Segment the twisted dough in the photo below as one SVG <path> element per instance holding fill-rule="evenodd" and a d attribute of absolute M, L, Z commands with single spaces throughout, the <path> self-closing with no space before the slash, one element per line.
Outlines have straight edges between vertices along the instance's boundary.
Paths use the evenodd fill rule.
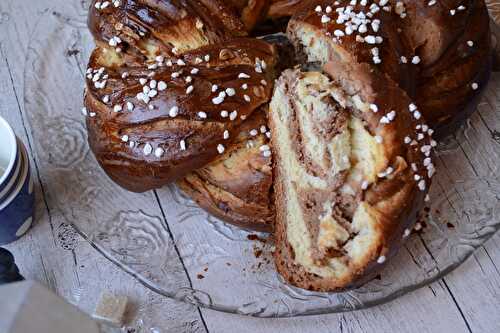
<path fill-rule="evenodd" d="M 139 192 L 162 186 L 212 161 L 230 147 L 242 124 L 254 111 L 269 100 L 272 90 L 272 70 L 275 60 L 275 49 L 269 44 L 260 40 L 238 37 L 246 33 L 240 21 L 222 2 L 212 1 L 130 1 L 117 1 L 103 8 L 102 2 L 94 2 L 89 17 L 89 24 L 97 44 L 89 63 L 85 101 L 90 116 L 87 120 L 90 145 L 100 164 L 112 179 L 125 188 Z"/>
<path fill-rule="evenodd" d="M 90 145 L 102 167 L 121 187 L 140 192 L 162 186 L 174 180 L 203 207 L 219 217 L 247 228 L 271 231 L 276 208 L 277 268 L 290 283 L 313 290 L 336 290 L 360 284 L 370 278 L 397 249 L 411 228 L 434 173 L 430 149 L 437 143 L 431 138 L 432 132 L 442 136 L 457 127 L 470 113 L 488 79 L 490 63 L 490 45 L 487 13 L 483 0 L 353 0 L 335 1 L 313 0 L 225 0 L 118 0 L 93 2 L 88 23 L 97 44 L 89 63 L 85 101 Z M 297 63 L 314 71 L 285 71 L 278 82 L 270 109 L 273 145 L 268 142 L 271 131 L 264 125 L 275 77 L 291 64 L 277 59 L 276 48 L 263 40 L 246 36 L 268 30 L 268 20 L 279 20 L 271 25 L 271 31 L 279 30 L 292 14 L 287 33 L 299 56 Z M 275 152 L 276 176 L 273 184 L 271 146 Z"/>
<path fill-rule="evenodd" d="M 292 18 L 288 26 L 288 36 L 313 71 L 285 71 L 277 83 L 270 107 L 270 124 L 276 164 L 274 189 L 276 210 L 275 234 L 276 242 L 275 260 L 279 273 L 290 283 L 309 290 L 330 291 L 358 286 L 374 276 L 388 259 L 394 255 L 413 227 L 435 170 L 431 158 L 431 148 L 437 144 L 432 138 L 434 127 L 442 131 L 449 129 L 464 113 L 463 107 L 471 97 L 478 95 L 479 77 L 487 78 L 489 51 L 488 28 L 483 1 L 314 1 L 307 1 Z"/>

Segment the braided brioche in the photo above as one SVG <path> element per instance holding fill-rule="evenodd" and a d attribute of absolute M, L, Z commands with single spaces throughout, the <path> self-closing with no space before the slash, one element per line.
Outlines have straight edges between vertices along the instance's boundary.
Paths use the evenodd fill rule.
<path fill-rule="evenodd" d="M 437 135 L 441 137 L 454 131 L 475 109 L 482 90 L 478 88 L 486 86 L 491 70 L 492 61 L 491 46 L 491 38 L 488 13 L 484 1 L 473 0 L 465 1 L 459 0 L 435 1 L 432 6 L 428 6 L 425 1 L 404 0 L 406 17 L 403 31 L 409 41 L 411 49 L 421 62 L 417 64 L 417 83 L 415 99 L 422 110 L 427 120 L 435 130 Z"/>
<path fill-rule="evenodd" d="M 488 14 L 484 1 L 480 0 L 462 1 L 419 1 L 409 0 L 393 2 L 385 1 L 365 1 L 366 5 L 361 5 L 362 1 L 354 1 L 359 5 L 346 7 L 341 0 L 339 5 L 333 6 L 331 1 L 306 1 L 304 7 L 292 19 L 288 27 L 288 33 L 297 48 L 308 50 L 311 61 L 324 60 L 334 56 L 350 60 L 371 63 L 398 83 L 419 106 L 423 114 L 438 136 L 443 136 L 456 129 L 473 110 L 481 91 L 478 87 L 485 86 L 491 69 L 491 50 Z M 355 24 L 347 26 L 349 14 L 344 12 L 340 15 L 335 11 L 342 8 L 356 8 L 358 13 L 368 14 L 374 7 L 373 20 L 356 28 Z M 331 12 L 314 12 L 315 7 L 332 8 Z M 338 51 L 338 44 L 346 44 L 344 52 Z"/>
<path fill-rule="evenodd" d="M 491 63 L 488 18 L 484 0 L 415 1 L 363 0 L 336 1 L 316 0 L 142 0 L 93 1 L 89 15 L 89 26 L 97 45 L 89 61 L 85 102 L 90 145 L 99 163 L 111 178 L 126 189 L 139 192 L 157 188 L 174 181 L 203 208 L 224 220 L 248 229 L 276 232 L 276 267 L 289 283 L 312 290 L 330 291 L 356 286 L 369 279 L 398 248 L 409 232 L 424 201 L 434 170 L 431 160 L 432 134 L 445 135 L 461 124 L 474 108 L 489 76 Z M 291 55 L 290 48 L 280 40 L 248 37 L 283 30 L 285 26 L 297 57 Z M 279 77 L 273 90 L 272 82 Z"/>
<path fill-rule="evenodd" d="M 268 84 L 275 60 L 275 49 L 264 41 L 236 37 L 226 40 L 231 35 L 228 29 L 238 27 L 238 20 L 223 12 L 219 16 L 207 14 L 209 10 L 201 5 L 160 6 L 157 1 L 142 1 L 140 5 L 131 0 L 116 8 L 94 9 L 90 21 L 98 46 L 92 54 L 89 64 L 85 104 L 91 116 L 87 120 L 90 145 L 100 164 L 112 179 L 129 190 L 140 192 L 159 187 L 179 178 L 194 170 L 202 167 L 222 154 L 232 143 L 245 119 L 270 99 L 272 84 Z M 102 39 L 110 40 L 103 44 Z"/>

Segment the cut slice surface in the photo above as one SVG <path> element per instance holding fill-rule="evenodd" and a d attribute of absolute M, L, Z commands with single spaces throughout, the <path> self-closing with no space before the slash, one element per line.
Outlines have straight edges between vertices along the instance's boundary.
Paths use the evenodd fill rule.
<path fill-rule="evenodd" d="M 424 191 L 419 190 L 413 176 L 423 165 L 418 143 L 415 147 L 404 144 L 402 135 L 413 135 L 415 123 L 401 110 L 409 104 L 408 97 L 387 79 L 385 92 L 369 97 L 363 94 L 348 94 L 339 81 L 334 81 L 319 72 L 301 72 L 297 70 L 289 70 L 284 72 L 277 84 L 271 105 L 270 118 L 276 162 L 275 189 L 277 214 L 276 229 L 277 246 L 276 261 L 279 272 L 291 283 L 303 288 L 326 291 L 340 289 L 355 285 L 389 255 L 400 241 L 404 232 L 413 222 L 416 212 L 423 202 Z M 393 108 L 399 111 L 388 124 L 381 120 L 391 114 Z M 375 112 L 371 109 L 380 98 L 386 102 Z M 374 74 L 366 73 L 372 83 Z M 385 94 L 394 94 L 391 99 Z"/>

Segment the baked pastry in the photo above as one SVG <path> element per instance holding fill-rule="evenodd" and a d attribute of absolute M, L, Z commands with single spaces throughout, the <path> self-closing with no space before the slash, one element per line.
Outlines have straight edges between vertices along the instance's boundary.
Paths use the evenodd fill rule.
<path fill-rule="evenodd" d="M 491 16 L 491 17 L 496 24 L 499 25 L 500 25 L 500 1 L 496 0 L 486 0 L 487 7 Z"/>
<path fill-rule="evenodd" d="M 358 0 L 353 1 L 243 0 L 152 0 L 94 1 L 89 14 L 89 26 L 97 45 L 89 62 L 85 100 L 90 146 L 100 164 L 112 179 L 126 189 L 139 192 L 157 188 L 174 181 L 205 209 L 224 220 L 250 229 L 271 231 L 275 219 L 277 244 L 276 261 L 279 272 L 292 284 L 312 290 L 331 291 L 359 285 L 371 277 L 398 248 L 412 226 L 416 213 L 422 205 L 434 168 L 430 158 L 433 132 L 443 136 L 469 115 L 489 75 L 491 49 L 486 8 L 483 0 L 416 1 Z M 260 34 L 281 31 L 285 26 L 303 69 L 285 70 L 296 64 L 285 42 L 273 47 L 272 38 L 249 38 Z M 281 74 L 270 107 L 269 132 L 265 124 L 273 90 L 272 81 Z"/>
<path fill-rule="evenodd" d="M 128 190 L 140 192 L 160 187 L 204 166 L 215 159 L 228 149 L 239 132 L 241 124 L 258 108 L 269 101 L 272 90 L 271 79 L 275 60 L 275 47 L 262 40 L 236 37 L 246 33 L 237 17 L 223 11 L 217 1 L 203 1 L 188 3 L 145 1 L 122 1 L 116 6 L 111 4 L 104 8 L 102 2 L 94 2 L 89 17 L 89 23 L 97 44 L 89 62 L 85 103 L 89 115 L 87 122 L 90 145 L 99 163 L 113 180 Z"/>
<path fill-rule="evenodd" d="M 328 291 L 354 286 L 366 280 L 368 272 L 381 264 L 395 252 L 404 236 L 412 228 L 418 210 L 422 207 L 430 176 L 433 172 L 432 164 L 420 150 L 430 151 L 430 143 L 426 125 L 413 119 L 407 108 L 412 105 L 407 95 L 391 80 L 363 64 L 347 68 L 333 76 L 333 80 L 318 72 L 285 71 L 279 81 L 271 105 L 270 120 L 276 164 L 275 188 L 277 216 L 275 228 L 276 246 L 275 259 L 278 270 L 289 283 L 311 290 Z M 423 136 L 422 141 L 416 141 L 419 135 Z M 416 125 L 422 131 L 417 134 Z"/>
<path fill-rule="evenodd" d="M 213 162 L 202 168 L 193 172 L 177 183 L 179 187 L 202 207 L 215 216 L 225 221 L 249 230 L 271 232 L 274 224 L 274 210 L 272 198 L 272 185 L 273 181 L 272 168 L 272 157 L 270 147 L 270 133 L 267 127 L 267 107 L 263 107 L 242 124 L 241 130 L 230 149 Z"/>
<path fill-rule="evenodd" d="M 272 159 L 270 147 L 270 132 L 267 127 L 267 120 L 268 106 L 263 106 L 242 124 L 240 131 L 233 146 L 217 159 L 201 169 L 194 171 L 183 179 L 177 182 L 180 188 L 203 208 L 220 219 L 248 230 L 272 232 L 274 223 L 274 207 L 272 197 Z M 287 68 L 293 67 L 296 63 L 293 46 L 289 42 L 287 38 L 281 35 L 268 35 L 262 39 L 274 45 L 278 51 L 278 60 L 274 70 L 279 73 Z"/>
<path fill-rule="evenodd" d="M 340 40 L 348 45 L 348 51 L 337 56 L 353 58 L 360 57 L 359 61 L 372 63 L 397 82 L 417 104 L 430 125 L 436 132 L 437 137 L 448 134 L 463 122 L 475 108 L 481 93 L 488 80 L 491 69 L 491 51 L 489 22 L 487 10 L 483 0 L 427 1 L 402 0 L 393 4 L 387 1 L 367 1 L 364 7 L 359 0 L 356 6 L 334 5 L 328 1 L 309 1 L 292 19 L 288 28 L 288 34 L 298 49 L 307 49 L 314 47 L 324 47 L 325 51 L 317 55 L 324 57 L 331 48 L 334 41 Z M 348 29 L 345 23 L 349 21 L 349 14 L 343 12 L 340 20 L 336 9 L 351 8 L 362 15 L 368 14 L 373 16 L 373 21 L 365 25 L 361 24 L 362 33 L 352 24 Z M 321 37 L 315 46 L 309 43 L 314 36 Z M 324 8 L 322 12 L 314 12 L 316 7 Z M 327 7 L 333 9 L 329 13 L 325 12 Z M 360 48 L 366 51 L 361 53 Z"/>
<path fill-rule="evenodd" d="M 305 2 L 301 0 L 272 0 L 267 14 L 267 18 L 276 20 L 284 17 L 290 17 L 294 15 L 303 4 Z"/>
<path fill-rule="evenodd" d="M 428 122 L 440 137 L 453 132 L 469 117 L 479 103 L 479 99 L 489 79 L 492 63 L 491 36 L 488 13 L 484 0 L 471 0 L 435 1 L 431 7 L 424 1 L 405 0 L 405 23 L 402 28 L 416 57 L 418 75 L 416 94 L 416 102 L 422 110 Z"/>
<path fill-rule="evenodd" d="M 400 55 L 409 51 L 406 37 L 398 32 L 398 25 L 393 11 L 377 10 L 377 6 L 366 7 L 362 4 L 345 7 L 328 5 L 328 0 L 304 9 L 289 22 L 289 35 L 308 61 L 324 72 L 292 70 L 285 71 L 276 85 L 270 108 L 270 123 L 276 168 L 274 189 L 276 210 L 275 234 L 276 244 L 275 260 L 278 271 L 290 283 L 299 287 L 319 291 L 331 291 L 357 286 L 373 276 L 387 259 L 395 253 L 410 230 L 424 201 L 434 170 L 430 155 L 435 142 L 432 138 L 433 131 L 424 121 L 421 113 L 405 91 L 412 91 L 414 69 L 407 64 L 399 64 Z M 369 23 L 377 22 L 364 32 L 345 32 L 346 28 Z M 328 13 L 334 12 L 343 18 L 329 18 Z"/>

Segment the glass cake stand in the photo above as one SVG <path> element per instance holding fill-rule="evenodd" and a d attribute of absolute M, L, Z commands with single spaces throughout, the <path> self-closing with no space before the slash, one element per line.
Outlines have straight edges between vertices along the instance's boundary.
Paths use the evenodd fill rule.
<path fill-rule="evenodd" d="M 500 180 L 498 169 L 500 152 L 500 133 L 490 130 L 488 124 L 500 122 L 498 88 L 500 84 L 500 76 L 494 73 L 478 110 L 461 130 L 442 141 L 437 150 L 436 162 L 438 171 L 430 193 L 431 200 L 420 225 L 421 229 L 412 233 L 405 245 L 376 279 L 356 290 L 336 293 L 321 293 L 305 291 L 285 284 L 275 271 L 271 256 L 273 245 L 267 234 L 250 233 L 223 223 L 202 210 L 173 185 L 159 190 L 141 194 L 129 193 L 111 182 L 99 167 L 88 147 L 84 119 L 80 113 L 86 64 L 93 42 L 86 28 L 85 6 L 68 5 L 68 7 L 42 13 L 30 41 L 24 84 L 25 114 L 29 122 L 40 122 L 47 132 L 36 146 L 38 163 L 49 165 L 48 171 L 40 177 L 48 182 L 61 182 L 63 191 L 50 198 L 65 221 L 70 224 L 104 256 L 158 294 L 195 305 L 221 311 L 261 317 L 284 317 L 352 311 L 387 302 L 442 278 L 460 265 L 490 238 L 499 228 Z M 45 81 L 56 74 L 65 84 L 55 91 L 47 91 Z M 43 36 L 37 36 L 38 31 L 43 31 Z"/>

